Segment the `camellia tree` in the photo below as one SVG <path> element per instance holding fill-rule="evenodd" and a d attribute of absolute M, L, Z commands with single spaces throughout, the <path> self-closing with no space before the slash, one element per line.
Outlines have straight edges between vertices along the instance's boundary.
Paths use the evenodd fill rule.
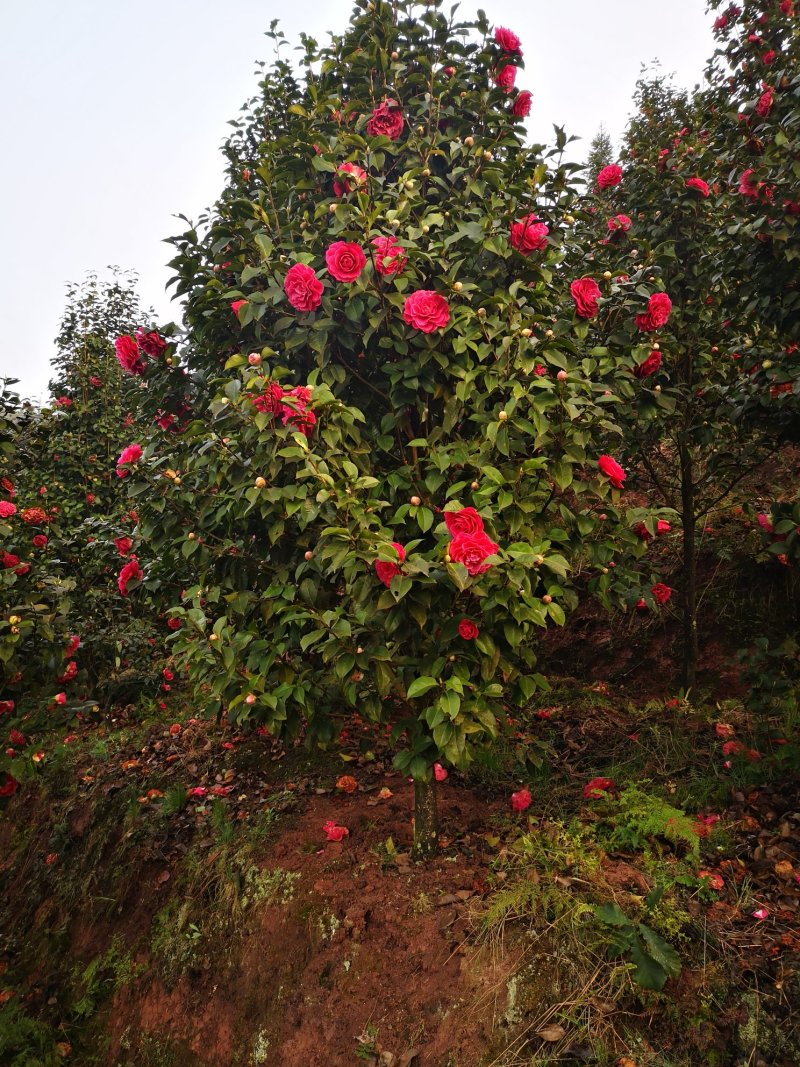
<path fill-rule="evenodd" d="M 424 857 L 437 846 L 435 764 L 463 768 L 497 736 L 505 708 L 521 706 L 546 682 L 537 669 L 536 637 L 549 623 L 561 624 L 582 589 L 618 601 L 639 581 L 624 564 L 639 542 L 631 527 L 648 512 L 615 507 L 626 473 L 598 442 L 615 440 L 616 377 L 628 355 L 586 346 L 561 267 L 577 168 L 563 162 L 564 133 L 551 151 L 525 146 L 523 120 L 532 106 L 517 36 L 484 20 L 456 24 L 430 3 L 418 14 L 406 0 L 357 8 L 347 32 L 322 49 L 305 39 L 305 76 L 299 83 L 278 60 L 237 136 L 230 185 L 205 226 L 176 238 L 176 288 L 186 297 L 185 334 L 159 355 L 131 362 L 146 383 L 153 410 L 167 404 L 176 417 L 159 441 L 136 442 L 119 458 L 139 514 L 143 586 L 177 577 L 184 589 L 171 613 L 174 647 L 212 711 L 325 745 L 352 711 L 389 726 L 398 750 L 394 764 L 416 782 L 415 854 Z"/>
<path fill-rule="evenodd" d="M 668 510 L 660 522 L 636 526 L 645 544 L 674 525 L 682 538 L 681 607 L 683 622 L 683 685 L 694 686 L 698 662 L 697 603 L 697 568 L 699 537 L 713 509 L 740 503 L 737 488 L 795 432 L 797 424 L 800 364 L 784 354 L 790 346 L 778 320 L 758 317 L 756 305 L 736 309 L 739 293 L 752 283 L 745 278 L 753 260 L 739 224 L 729 225 L 741 202 L 740 189 L 719 173 L 718 158 L 727 134 L 727 117 L 708 105 L 708 95 L 678 93 L 662 77 L 638 84 L 636 114 L 627 131 L 625 165 L 606 168 L 582 218 L 596 241 L 588 260 L 595 269 L 606 266 L 608 293 L 594 322 L 598 343 L 624 345 L 624 330 L 630 336 L 632 361 L 617 387 L 629 403 L 618 414 L 626 426 L 624 455 L 639 472 L 636 488 Z M 625 295 L 646 297 L 653 286 L 662 290 L 634 320 L 620 318 Z M 672 591 L 660 582 L 655 600 L 664 603 Z M 652 607 L 651 597 L 644 597 L 640 609 Z M 585 244 L 576 251 L 587 263 Z M 758 308 L 765 294 L 759 289 Z"/>

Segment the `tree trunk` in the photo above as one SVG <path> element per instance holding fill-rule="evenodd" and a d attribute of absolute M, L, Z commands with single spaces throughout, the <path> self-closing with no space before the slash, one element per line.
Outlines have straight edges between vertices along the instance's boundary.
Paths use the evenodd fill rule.
<path fill-rule="evenodd" d="M 681 473 L 681 504 L 683 532 L 683 578 L 684 582 L 683 603 L 683 659 L 682 682 L 685 691 L 695 686 L 699 652 L 696 615 L 697 607 L 697 568 L 696 545 L 695 490 L 693 463 L 690 449 L 684 442 L 679 446 Z"/>
<path fill-rule="evenodd" d="M 428 781 L 419 780 L 414 782 L 415 790 L 414 838 L 412 853 L 412 858 L 416 860 L 427 860 L 435 854 L 438 848 L 438 835 L 439 831 L 436 786 L 435 778 Z"/>

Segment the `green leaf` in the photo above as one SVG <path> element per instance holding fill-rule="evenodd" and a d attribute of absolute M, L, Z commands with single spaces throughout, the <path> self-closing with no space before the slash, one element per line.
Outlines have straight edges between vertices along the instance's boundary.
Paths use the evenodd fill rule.
<path fill-rule="evenodd" d="M 433 688 L 437 687 L 438 683 L 436 679 L 429 676 L 421 676 L 413 681 L 409 687 L 406 694 L 408 699 L 413 699 L 424 694 Z"/>

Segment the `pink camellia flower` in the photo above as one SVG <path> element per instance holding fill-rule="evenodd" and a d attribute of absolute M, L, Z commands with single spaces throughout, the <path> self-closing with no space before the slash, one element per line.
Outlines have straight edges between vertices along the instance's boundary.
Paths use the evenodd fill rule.
<path fill-rule="evenodd" d="M 742 174 L 738 188 L 739 193 L 749 199 L 758 199 L 761 183 L 753 182 L 752 177 L 755 172 L 753 168 L 748 168 Z"/>
<path fill-rule="evenodd" d="M 141 350 L 148 356 L 155 359 L 160 358 L 163 354 L 167 347 L 167 341 L 160 336 L 157 331 L 145 331 L 144 328 L 138 328 L 136 335 L 136 340 Z"/>
<path fill-rule="evenodd" d="M 617 788 L 612 778 L 596 777 L 587 782 L 583 789 L 583 799 L 601 799 Z"/>
<path fill-rule="evenodd" d="M 609 231 L 615 232 L 626 232 L 630 230 L 632 225 L 632 220 L 627 215 L 619 214 L 608 220 L 607 227 Z"/>
<path fill-rule="evenodd" d="M 197 786 L 189 789 L 188 794 L 191 797 L 195 797 L 202 798 L 207 795 L 208 791 L 207 787 Z"/>
<path fill-rule="evenodd" d="M 18 789 L 19 783 L 9 772 L 2 772 L 2 778 L 0 778 L 0 798 L 6 798 L 14 795 Z"/>
<path fill-rule="evenodd" d="M 613 488 L 622 489 L 626 474 L 622 467 L 610 456 L 605 454 L 600 456 L 597 462 L 600 470 L 609 480 Z"/>
<path fill-rule="evenodd" d="M 532 802 L 532 796 L 528 788 L 524 788 L 511 794 L 511 806 L 513 811 L 517 813 L 523 812 L 529 808 Z"/>
<path fill-rule="evenodd" d="M 131 556 L 128 562 L 122 568 L 118 577 L 117 583 L 120 594 L 123 596 L 128 596 L 127 588 L 128 584 L 132 579 L 138 581 L 142 579 L 143 573 L 139 564 L 136 556 Z"/>
<path fill-rule="evenodd" d="M 284 282 L 284 290 L 291 305 L 297 310 L 303 312 L 309 312 L 315 310 L 320 306 L 324 286 L 311 267 L 301 263 L 295 263 L 287 272 Z"/>
<path fill-rule="evenodd" d="M 376 574 L 379 579 L 387 588 L 390 587 L 393 577 L 401 573 L 401 569 L 399 565 L 393 562 L 380 560 L 375 560 L 375 566 Z M 406 553 L 404 548 L 401 544 L 394 542 L 390 542 L 397 555 L 400 563 L 404 562 Z"/>
<path fill-rule="evenodd" d="M 685 184 L 687 188 L 699 192 L 703 198 L 707 198 L 709 195 L 709 187 L 707 183 L 699 177 L 695 176 L 688 179 Z"/>
<path fill-rule="evenodd" d="M 638 378 L 643 378 L 651 375 L 657 372 L 660 368 L 662 360 L 662 354 L 660 350 L 652 350 L 646 359 L 640 364 L 636 365 L 633 369 L 634 375 Z"/>
<path fill-rule="evenodd" d="M 720 875 L 706 870 L 700 870 L 698 873 L 698 878 L 704 880 L 707 887 L 719 891 L 724 889 L 724 880 Z"/>
<path fill-rule="evenodd" d="M 385 136 L 394 141 L 401 136 L 404 126 L 404 118 L 398 102 L 390 97 L 377 107 L 373 109 L 372 115 L 367 123 L 367 133 L 371 136 Z"/>
<path fill-rule="evenodd" d="M 511 108 L 511 112 L 515 117 L 522 118 L 528 117 L 531 111 L 532 105 L 532 93 L 528 90 L 522 90 L 517 95 Z"/>
<path fill-rule="evenodd" d="M 489 557 L 499 552 L 499 545 L 493 542 L 483 531 L 473 533 L 460 533 L 455 536 L 450 544 L 449 553 L 452 562 L 463 564 L 471 576 L 475 576 L 489 570 L 492 565 L 483 562 Z"/>
<path fill-rule="evenodd" d="M 570 286 L 570 291 L 575 304 L 576 313 L 580 318 L 591 319 L 598 313 L 598 300 L 601 295 L 601 291 L 596 281 L 588 276 L 573 281 Z"/>
<path fill-rule="evenodd" d="M 405 250 L 397 244 L 395 236 L 379 236 L 373 239 L 371 243 L 375 249 L 374 264 L 376 270 L 380 275 L 389 276 L 402 272 L 407 261 L 407 256 Z"/>
<path fill-rule="evenodd" d="M 345 837 L 349 836 L 349 829 L 343 826 L 337 825 L 333 820 L 329 820 L 324 823 L 322 829 L 329 841 L 340 842 Z"/>
<path fill-rule="evenodd" d="M 353 282 L 359 277 L 366 263 L 366 258 L 362 249 L 357 243 L 338 241 L 329 246 L 325 255 L 327 268 L 332 277 L 341 282 Z"/>
<path fill-rule="evenodd" d="M 744 744 L 738 740 L 727 740 L 722 747 L 722 754 L 727 757 L 730 756 L 736 756 L 744 754 L 745 750 Z"/>
<path fill-rule="evenodd" d="M 442 73 L 449 78 L 452 78 L 456 72 L 456 68 L 452 66 L 447 66 L 442 69 Z"/>
<path fill-rule="evenodd" d="M 123 536 L 115 539 L 115 545 L 120 555 L 124 558 L 129 554 L 133 546 L 133 542 L 131 538 Z"/>
<path fill-rule="evenodd" d="M 248 301 L 244 299 L 240 299 L 230 303 L 230 308 L 234 315 L 238 317 L 240 309 L 248 303 Z"/>
<path fill-rule="evenodd" d="M 468 507 L 453 511 L 444 511 L 444 518 L 446 526 L 450 534 L 454 537 L 459 534 L 473 534 L 483 531 L 484 525 L 481 517 L 473 507 Z"/>
<path fill-rule="evenodd" d="M 449 776 L 448 771 L 438 762 L 433 764 L 434 777 L 437 782 L 444 782 Z"/>
<path fill-rule="evenodd" d="M 729 19 L 727 14 L 722 14 L 716 18 L 713 25 L 713 30 L 719 30 L 724 29 L 728 24 Z"/>
<path fill-rule="evenodd" d="M 774 533 L 774 527 L 768 515 L 762 512 L 757 515 L 757 520 L 758 524 L 765 533 L 770 534 Z"/>
<path fill-rule="evenodd" d="M 507 93 L 510 93 L 513 89 L 516 81 L 517 67 L 511 64 L 507 64 L 499 70 L 495 78 L 497 86 Z"/>
<path fill-rule="evenodd" d="M 144 452 L 138 443 L 132 443 L 124 448 L 117 460 L 116 467 L 117 476 L 121 478 L 126 477 L 129 473 L 128 467 L 133 464 L 136 464 L 141 458 Z"/>
<path fill-rule="evenodd" d="M 6 519 L 12 517 L 17 511 L 17 507 L 9 501 L 0 501 L 0 518 Z"/>
<path fill-rule="evenodd" d="M 769 917 L 769 913 L 767 909 L 762 907 L 755 910 L 751 913 L 753 917 L 759 920 L 764 920 Z"/>
<path fill-rule="evenodd" d="M 70 397 L 66 396 L 62 396 L 57 398 L 55 402 L 57 406 L 65 408 L 72 407 L 73 401 Z"/>
<path fill-rule="evenodd" d="M 615 187 L 620 184 L 623 176 L 622 168 L 616 164 L 610 164 L 600 170 L 596 180 L 598 187 L 602 190 Z"/>
<path fill-rule="evenodd" d="M 656 583 L 651 588 L 651 594 L 658 604 L 663 605 L 667 603 L 670 599 L 673 591 L 670 587 L 663 583 Z"/>
<path fill-rule="evenodd" d="M 525 217 L 512 223 L 510 227 L 510 242 L 513 248 L 525 255 L 529 255 L 532 251 L 540 251 L 546 248 L 549 229 L 547 225 L 539 220 L 537 216 L 532 213 Z"/>
<path fill-rule="evenodd" d="M 60 692 L 53 698 L 55 703 L 60 706 L 64 706 L 67 702 L 67 698 L 66 693 Z"/>
<path fill-rule="evenodd" d="M 672 306 L 671 300 L 666 293 L 661 292 L 650 295 L 647 311 L 636 315 L 636 324 L 639 330 L 649 332 L 662 328 L 668 320 Z"/>
<path fill-rule="evenodd" d="M 124 371 L 131 375 L 142 375 L 146 367 L 137 342 L 131 335 L 121 335 L 115 341 L 115 352 L 117 360 Z"/>
<path fill-rule="evenodd" d="M 775 89 L 767 86 L 756 104 L 755 111 L 761 118 L 767 118 L 773 106 L 775 93 Z"/>
<path fill-rule="evenodd" d="M 461 637 L 466 640 L 475 640 L 479 635 L 479 629 L 473 621 L 463 617 L 458 624 L 458 632 Z"/>
<path fill-rule="evenodd" d="M 40 534 L 36 534 L 32 539 L 32 544 L 37 548 L 43 548 L 47 546 L 48 540 L 47 536 Z"/>
<path fill-rule="evenodd" d="M 503 51 L 509 54 L 522 56 L 521 42 L 518 36 L 512 30 L 502 27 L 495 27 L 494 39 Z"/>
<path fill-rule="evenodd" d="M 333 185 L 334 194 L 339 198 L 347 195 L 366 183 L 368 176 L 366 171 L 356 164 L 348 161 L 340 165 L 336 170 Z"/>
<path fill-rule="evenodd" d="M 403 317 L 406 323 L 423 332 L 429 334 L 446 327 L 450 319 L 449 305 L 446 299 L 435 291 L 425 290 L 417 290 L 407 297 L 404 304 Z"/>

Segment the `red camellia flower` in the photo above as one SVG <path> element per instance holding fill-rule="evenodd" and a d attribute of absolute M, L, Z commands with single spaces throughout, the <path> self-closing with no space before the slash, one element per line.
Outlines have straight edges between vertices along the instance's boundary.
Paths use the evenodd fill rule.
<path fill-rule="evenodd" d="M 284 426 L 290 424 L 309 438 L 313 427 L 316 423 L 316 414 L 306 408 L 311 398 L 311 389 L 306 386 L 297 386 L 290 390 L 284 391 L 281 409 L 281 419 Z"/>
<path fill-rule="evenodd" d="M 121 596 L 128 596 L 127 587 L 130 580 L 141 580 L 143 573 L 139 564 L 136 556 L 131 556 L 128 562 L 122 568 L 118 577 L 117 583 Z"/>
<path fill-rule="evenodd" d="M 9 772 L 3 772 L 0 781 L 0 798 L 7 798 L 12 796 L 16 793 L 19 783 Z"/>
<path fill-rule="evenodd" d="M 280 414 L 283 409 L 284 388 L 277 382 L 268 382 L 265 387 L 263 392 L 253 397 L 253 404 L 256 409 L 262 413 L 276 415 Z"/>
<path fill-rule="evenodd" d="M 479 635 L 479 629 L 473 621 L 463 617 L 458 624 L 458 632 L 461 637 L 466 640 L 475 640 Z"/>
<path fill-rule="evenodd" d="M 459 533 L 453 538 L 449 550 L 450 557 L 453 562 L 463 564 L 471 576 L 480 574 L 490 569 L 492 565 L 484 563 L 485 559 L 497 553 L 500 546 L 494 542 L 482 531 L 474 533 Z"/>
<path fill-rule="evenodd" d="M 388 97 L 382 104 L 373 109 L 372 115 L 367 123 L 367 133 L 371 136 L 385 136 L 394 141 L 400 137 L 404 126 L 404 120 L 400 106 L 397 101 Z"/>
<path fill-rule="evenodd" d="M 338 825 L 332 820 L 327 820 L 322 827 L 324 833 L 326 834 L 327 840 L 331 841 L 340 842 L 344 837 L 349 836 L 349 831 L 346 827 Z"/>
<path fill-rule="evenodd" d="M 621 182 L 623 175 L 622 168 L 616 164 L 610 164 L 599 171 L 596 179 L 598 187 L 602 190 L 615 187 Z"/>
<path fill-rule="evenodd" d="M 407 261 L 407 256 L 404 249 L 397 244 L 394 236 L 380 236 L 373 239 L 371 243 L 375 249 L 374 263 L 376 271 L 381 275 L 390 276 L 401 272 L 404 268 Z"/>
<path fill-rule="evenodd" d="M 230 303 L 230 308 L 234 315 L 238 316 L 239 310 L 249 302 L 244 299 L 240 299 Z"/>
<path fill-rule="evenodd" d="M 118 458 L 116 465 L 116 470 L 118 477 L 123 478 L 129 474 L 128 466 L 137 463 L 142 456 L 143 452 L 141 446 L 137 443 L 132 443 L 125 447 Z"/>
<path fill-rule="evenodd" d="M 0 714 L 12 714 L 15 708 L 15 704 L 13 700 L 4 700 L 0 702 Z"/>
<path fill-rule="evenodd" d="M 664 326 L 668 320 L 672 306 L 671 298 L 665 293 L 655 293 L 650 296 L 647 311 L 636 315 L 636 325 L 642 331 L 651 332 Z"/>
<path fill-rule="evenodd" d="M 576 307 L 576 313 L 580 318 L 591 319 L 598 313 L 598 300 L 601 295 L 601 291 L 596 281 L 588 276 L 572 281 L 570 291 Z"/>
<path fill-rule="evenodd" d="M 167 620 L 167 627 L 172 631 L 176 631 L 181 628 L 182 623 L 180 618 L 173 617 Z"/>
<path fill-rule="evenodd" d="M 18 748 L 26 747 L 27 739 L 21 732 L 16 729 L 12 729 L 9 734 L 9 739 L 10 743 Z"/>
<path fill-rule="evenodd" d="M 29 525 L 45 525 L 48 521 L 48 517 L 46 513 L 42 508 L 35 507 L 24 509 L 21 513 L 21 517 L 24 522 Z"/>
<path fill-rule="evenodd" d="M 484 530 L 483 520 L 474 507 L 466 507 L 456 511 L 444 511 L 444 518 L 447 528 L 452 537 L 462 534 L 474 534 Z"/>
<path fill-rule="evenodd" d="M 60 692 L 53 698 L 55 703 L 60 706 L 64 706 L 67 702 L 67 698 L 66 693 Z"/>
<path fill-rule="evenodd" d="M 104 384 L 101 378 L 97 376 L 92 376 L 89 380 L 91 385 L 95 388 L 99 388 Z"/>
<path fill-rule="evenodd" d="M 536 215 L 532 214 L 512 223 L 510 227 L 510 242 L 513 248 L 525 255 L 529 255 L 532 251 L 540 251 L 546 248 L 549 229 L 547 225 L 539 220 Z"/>
<path fill-rule="evenodd" d="M 380 581 L 388 588 L 391 584 L 392 578 L 396 575 L 401 573 L 401 569 L 399 565 L 393 562 L 378 560 L 375 563 L 376 573 Z M 391 544 L 398 556 L 400 563 L 404 562 L 406 553 L 404 547 L 398 543 L 392 542 Z"/>
<path fill-rule="evenodd" d="M 87 493 L 85 496 L 86 503 L 91 506 L 95 503 L 96 499 L 95 495 L 91 493 Z"/>
<path fill-rule="evenodd" d="M 607 226 L 609 230 L 615 233 L 618 232 L 627 232 L 632 227 L 632 220 L 627 216 L 623 214 L 619 214 L 608 220 Z"/>
<path fill-rule="evenodd" d="M 767 86 L 756 104 L 755 111 L 760 117 L 764 118 L 768 117 L 774 103 L 775 89 Z"/>
<path fill-rule="evenodd" d="M 633 530 L 641 540 L 651 540 L 653 536 L 642 521 L 633 526 Z M 659 536 L 668 533 L 671 529 L 670 523 L 665 520 L 658 520 L 656 526 L 656 535 Z"/>
<path fill-rule="evenodd" d="M 505 92 L 510 93 L 513 89 L 516 81 L 517 67 L 511 64 L 507 64 L 499 70 L 496 76 L 496 85 Z"/>
<path fill-rule="evenodd" d="M 15 567 L 19 564 L 20 560 L 17 555 L 3 551 L 0 555 L 0 565 L 5 569 L 11 569 Z"/>
<path fill-rule="evenodd" d="M 407 297 L 404 304 L 403 317 L 406 323 L 423 332 L 429 334 L 446 327 L 450 318 L 449 304 L 445 298 L 434 291 L 426 290 L 417 290 Z"/>
<path fill-rule="evenodd" d="M 123 536 L 115 539 L 115 544 L 120 556 L 125 557 L 129 554 L 133 546 L 133 543 L 131 538 Z"/>
<path fill-rule="evenodd" d="M 15 573 L 19 576 L 23 576 L 29 573 L 31 569 L 31 563 L 25 563 L 15 568 Z"/>
<path fill-rule="evenodd" d="M 793 0 L 781 0 L 780 7 L 781 12 L 788 16 L 794 16 L 794 11 Z"/>
<path fill-rule="evenodd" d="M 521 118 L 525 118 L 530 114 L 532 106 L 532 93 L 528 90 L 521 90 L 515 99 L 510 112 L 516 117 Z"/>
<path fill-rule="evenodd" d="M 313 311 L 320 306 L 324 286 L 311 267 L 301 263 L 296 263 L 287 272 L 284 284 L 284 290 L 291 305 L 298 311 L 307 312 Z"/>
<path fill-rule="evenodd" d="M 80 646 L 80 636 L 76 634 L 75 635 L 71 635 L 65 651 L 65 658 L 71 658 L 75 654 Z"/>
<path fill-rule="evenodd" d="M 667 603 L 670 599 L 672 594 L 672 589 L 663 583 L 658 582 L 651 587 L 651 593 L 658 604 L 663 605 Z"/>
<path fill-rule="evenodd" d="M 494 33 L 494 39 L 503 51 L 509 54 L 522 56 L 521 42 L 518 36 L 512 30 L 502 27 L 496 27 Z"/>
<path fill-rule="evenodd" d="M 17 511 L 17 507 L 9 501 L 0 501 L 0 518 L 6 519 L 12 517 Z"/>
<path fill-rule="evenodd" d="M 583 787 L 583 799 L 601 799 L 616 788 L 614 781 L 612 779 L 601 777 L 597 777 L 592 779 Z"/>
<path fill-rule="evenodd" d="M 343 197 L 367 182 L 368 175 L 366 171 L 356 164 L 348 161 L 338 166 L 333 183 L 333 191 L 336 196 Z"/>
<path fill-rule="evenodd" d="M 32 539 L 32 544 L 37 548 L 43 548 L 47 545 L 48 541 L 47 536 L 40 534 L 36 534 Z"/>
<path fill-rule="evenodd" d="M 326 251 L 325 257 L 328 270 L 332 277 L 341 282 L 353 282 L 358 278 L 366 264 L 366 258 L 359 244 L 340 241 L 331 245 Z"/>
<path fill-rule="evenodd" d="M 70 397 L 66 396 L 60 396 L 55 402 L 57 406 L 67 408 L 72 406 L 73 401 Z"/>
<path fill-rule="evenodd" d="M 145 366 L 137 341 L 131 335 L 122 335 L 115 340 L 115 351 L 117 360 L 124 371 L 131 375 L 140 375 L 144 372 Z"/>
<path fill-rule="evenodd" d="M 757 183 L 753 182 L 752 177 L 755 172 L 753 168 L 748 168 L 742 174 L 738 188 L 738 192 L 742 195 L 750 199 L 758 199 L 761 183 Z"/>
<path fill-rule="evenodd" d="M 685 184 L 687 188 L 694 190 L 700 193 L 703 198 L 707 198 L 709 195 L 709 186 L 704 180 L 696 176 L 688 179 Z"/>
<path fill-rule="evenodd" d="M 343 775 L 338 778 L 336 784 L 336 788 L 347 794 L 352 794 L 357 790 L 358 786 L 357 781 L 351 775 Z"/>
<path fill-rule="evenodd" d="M 776 52 L 773 50 L 769 50 L 762 55 L 762 62 L 767 66 L 771 65 L 774 61 L 776 57 Z"/>
<path fill-rule="evenodd" d="M 136 340 L 141 350 L 148 356 L 155 359 L 162 356 L 167 347 L 167 341 L 160 336 L 157 331 L 145 331 L 144 328 L 138 328 L 136 335 Z"/>
<path fill-rule="evenodd" d="M 434 775 L 436 782 L 444 782 L 449 776 L 448 772 L 440 763 L 436 762 L 433 766 Z"/>
<path fill-rule="evenodd" d="M 528 788 L 524 788 L 511 794 L 511 806 L 513 811 L 519 813 L 528 809 L 532 802 L 532 796 Z"/>
<path fill-rule="evenodd" d="M 609 480 L 610 484 L 615 488 L 622 490 L 626 475 L 622 467 L 610 456 L 605 454 L 600 456 L 597 462 L 600 470 Z"/>
<path fill-rule="evenodd" d="M 662 354 L 660 350 L 652 350 L 646 359 L 640 364 L 636 365 L 633 370 L 634 375 L 638 378 L 643 378 L 651 375 L 659 370 L 662 360 Z"/>
<path fill-rule="evenodd" d="M 697 877 L 705 881 L 707 887 L 718 891 L 724 889 L 725 884 L 723 878 L 718 874 L 705 870 L 700 870 Z"/>

